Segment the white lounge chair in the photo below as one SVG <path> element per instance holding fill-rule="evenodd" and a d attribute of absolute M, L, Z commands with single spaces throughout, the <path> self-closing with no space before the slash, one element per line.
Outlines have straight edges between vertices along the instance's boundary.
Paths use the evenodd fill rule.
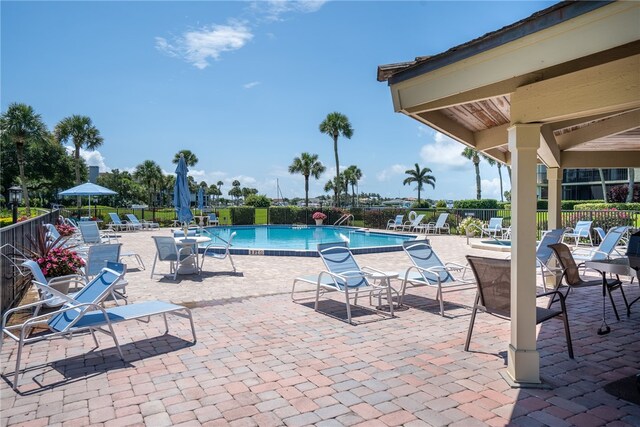
<path fill-rule="evenodd" d="M 64 299 L 65 303 L 60 309 L 50 313 L 31 317 L 22 323 L 8 326 L 7 322 L 10 315 L 17 311 L 41 306 L 44 302 L 40 301 L 11 309 L 4 313 L 2 321 L 2 338 L 6 335 L 18 343 L 15 369 L 12 387 L 17 390 L 22 352 L 24 345 L 59 337 L 71 338 L 87 331 L 91 332 L 96 346 L 100 346 L 94 332 L 99 331 L 111 336 L 121 358 L 125 359 L 112 324 L 125 321 L 142 319 L 157 315 L 163 315 L 167 333 L 169 326 L 166 314 L 171 314 L 189 319 L 194 343 L 196 339 L 195 329 L 190 309 L 182 306 L 160 301 L 143 302 L 110 308 L 104 308 L 99 304 L 111 293 L 113 288 L 122 277 L 123 273 L 106 268 L 72 298 L 54 290 L 48 289 L 56 297 Z M 46 327 L 46 332 L 30 337 L 28 332 L 36 326 Z M 40 288 L 48 286 L 35 281 L 36 286 Z"/>
<path fill-rule="evenodd" d="M 132 224 L 136 227 L 138 227 L 142 229 L 147 228 L 145 229 L 159 228 L 159 223 L 154 222 L 145 220 L 140 221 L 134 214 L 126 214 L 130 224 Z"/>
<path fill-rule="evenodd" d="M 618 227 L 612 227 L 602 240 L 599 246 L 595 248 L 575 248 L 572 253 L 574 260 L 579 262 L 592 261 L 599 261 L 611 258 L 612 254 L 616 249 L 616 247 L 627 230 L 627 226 L 620 226 Z"/>
<path fill-rule="evenodd" d="M 441 213 L 435 223 L 434 222 L 430 222 L 426 224 L 425 232 L 428 233 L 432 232 L 435 234 L 440 234 L 441 231 L 446 231 L 450 235 L 450 226 L 446 223 L 449 213 Z"/>
<path fill-rule="evenodd" d="M 580 239 L 589 239 L 589 245 L 593 247 L 593 241 L 591 235 L 591 231 L 592 221 L 578 221 L 573 229 L 569 228 L 563 235 L 563 244 L 566 238 L 574 239 L 575 244 L 576 248 L 580 243 Z"/>
<path fill-rule="evenodd" d="M 497 238 L 498 235 L 502 236 L 503 228 L 502 229 L 503 218 L 499 217 L 490 218 L 489 223 L 482 228 L 482 235 L 486 234 L 487 236 Z"/>
<path fill-rule="evenodd" d="M 408 221 L 403 225 L 402 230 L 405 231 L 418 231 L 423 230 L 425 225 L 420 225 L 422 221 L 424 218 L 425 214 L 418 214 L 412 221 Z"/>
<path fill-rule="evenodd" d="M 214 240 L 206 246 L 204 250 L 202 255 L 202 259 L 200 269 L 202 270 L 206 256 L 217 259 L 224 259 L 228 257 L 229 259 L 234 273 L 236 272 L 236 268 L 233 259 L 229 250 L 233 239 L 237 234 L 234 230 L 231 234 L 228 241 L 226 241 L 220 237 L 215 235 L 212 237 Z M 217 240 L 218 240 L 223 243 L 218 243 Z"/>
<path fill-rule="evenodd" d="M 88 244 L 111 243 L 112 239 L 118 242 L 117 235 L 108 233 L 102 233 L 99 229 L 97 223 L 94 221 L 80 221 L 78 224 L 82 237 L 84 243 Z"/>
<path fill-rule="evenodd" d="M 111 228 L 117 231 L 129 231 L 137 229 L 141 229 L 141 226 L 136 227 L 132 224 L 125 221 L 123 222 L 116 213 L 111 212 L 107 214 L 111 217 L 111 223 L 107 224 L 107 227 Z"/>
<path fill-rule="evenodd" d="M 413 265 L 407 269 L 399 272 L 399 277 L 402 281 L 399 304 L 402 305 L 407 285 L 418 286 L 429 286 L 437 288 L 436 299 L 440 305 L 440 314 L 444 317 L 444 307 L 443 292 L 447 289 L 458 290 L 462 286 L 473 284 L 475 281 L 465 277 L 468 267 L 455 263 L 443 263 L 432 248 L 427 241 L 419 241 L 412 240 L 403 242 L 403 249 L 410 259 Z M 452 275 L 453 272 L 462 272 L 462 276 L 457 278 Z"/>
<path fill-rule="evenodd" d="M 404 215 L 396 215 L 395 219 L 392 219 L 388 220 L 386 228 L 388 230 L 397 230 L 398 228 L 402 229 L 403 227 L 403 223 Z"/>
<path fill-rule="evenodd" d="M 389 313 L 377 310 L 381 313 L 393 317 L 393 311 L 392 290 L 388 280 L 382 280 L 378 285 L 373 278 L 385 278 L 385 273 L 370 267 L 359 267 L 345 242 L 338 242 L 318 244 L 318 252 L 327 270 L 320 273 L 316 283 L 316 297 L 314 309 L 318 311 L 319 300 L 322 290 L 335 291 L 344 294 L 347 314 L 347 321 L 351 324 L 351 312 L 350 295 L 354 295 L 354 306 L 356 303 L 360 292 L 368 293 L 370 297 L 377 292 L 380 300 L 382 293 L 385 293 L 390 309 Z"/>

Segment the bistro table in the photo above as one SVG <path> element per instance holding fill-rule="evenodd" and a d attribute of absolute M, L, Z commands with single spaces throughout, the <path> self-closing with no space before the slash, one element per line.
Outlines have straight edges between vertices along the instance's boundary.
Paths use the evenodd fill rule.
<path fill-rule="evenodd" d="M 585 266 L 601 273 L 603 281 L 603 324 L 606 325 L 605 316 L 605 308 L 604 299 L 606 299 L 606 274 L 615 274 L 617 278 L 619 275 L 632 277 L 637 273 L 640 280 L 640 273 L 637 269 L 637 267 L 631 267 L 629 258 L 626 257 L 612 259 L 595 261 L 586 261 Z M 630 307 L 640 299 L 640 297 L 628 303 L 623 292 L 623 297 L 626 309 L 627 309 L 627 316 L 630 317 Z"/>
<path fill-rule="evenodd" d="M 399 277 L 399 273 L 390 271 L 384 272 L 375 272 L 367 271 L 368 277 L 376 281 L 380 281 L 380 288 L 378 291 L 378 307 L 382 309 L 381 299 L 382 293 L 386 291 L 386 297 L 389 305 L 389 309 L 391 317 L 394 317 L 394 311 L 392 293 L 394 291 L 399 298 L 399 295 L 398 291 L 391 287 L 390 279 L 395 279 Z"/>
<path fill-rule="evenodd" d="M 180 253 L 184 253 L 184 251 L 189 251 L 189 253 L 195 255 L 191 262 L 179 264 L 177 272 L 179 274 L 192 274 L 200 272 L 199 253 L 198 248 L 199 244 L 211 242 L 211 238 L 206 236 L 189 236 L 185 237 L 178 237 L 174 238 L 177 247 Z"/>

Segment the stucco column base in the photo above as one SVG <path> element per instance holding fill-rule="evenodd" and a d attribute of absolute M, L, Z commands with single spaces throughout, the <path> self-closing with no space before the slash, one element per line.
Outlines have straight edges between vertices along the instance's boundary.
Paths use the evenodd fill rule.
<path fill-rule="evenodd" d="M 500 372 L 502 376 L 511 388 L 549 388 L 549 385 L 545 384 L 540 380 L 539 371 L 539 352 L 536 350 L 519 350 L 509 344 L 508 353 L 508 360 L 516 363 L 509 363 L 507 369 Z"/>

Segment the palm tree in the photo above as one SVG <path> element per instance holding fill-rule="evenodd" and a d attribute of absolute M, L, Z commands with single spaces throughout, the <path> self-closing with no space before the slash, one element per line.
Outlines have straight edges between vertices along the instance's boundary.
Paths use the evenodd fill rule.
<path fill-rule="evenodd" d="M 316 179 L 319 179 L 320 175 L 325 172 L 326 168 L 318 159 L 318 155 L 304 152 L 299 157 L 295 157 L 292 164 L 289 166 L 288 170 L 290 174 L 300 173 L 304 176 L 305 182 L 305 207 L 308 207 L 309 177 L 312 176 Z"/>
<path fill-rule="evenodd" d="M 48 136 L 48 132 L 44 123 L 40 115 L 35 113 L 32 107 L 28 105 L 20 103 L 11 103 L 8 108 L 0 117 L 0 137 L 4 140 L 10 141 L 15 144 L 16 148 L 20 179 L 27 216 L 30 216 L 30 205 L 25 174 L 25 164 L 24 151 L 25 145 L 31 142 L 38 142 L 47 140 Z"/>
<path fill-rule="evenodd" d="M 189 150 L 185 149 L 181 150 L 175 154 L 174 158 L 171 163 L 178 164 L 181 155 L 183 155 L 187 166 L 191 167 L 196 165 L 197 164 L 199 160 L 196 155 Z"/>
<path fill-rule="evenodd" d="M 234 180 L 232 183 L 232 187 L 229 191 L 228 194 L 233 197 L 234 197 L 236 205 L 238 204 L 239 199 L 242 195 L 241 184 L 238 180 Z"/>
<path fill-rule="evenodd" d="M 355 187 L 358 183 L 362 176 L 362 171 L 355 165 L 351 165 L 344 171 L 345 181 L 351 185 L 352 193 L 352 206 L 355 206 Z"/>
<path fill-rule="evenodd" d="M 483 154 L 482 156 L 484 160 L 486 160 L 489 165 L 492 166 L 496 165 L 498 169 L 499 178 L 500 190 L 500 194 L 501 202 L 505 201 L 504 200 L 503 191 L 503 186 L 501 172 L 501 166 L 502 166 L 500 162 L 488 156 Z"/>
<path fill-rule="evenodd" d="M 163 184 L 163 179 L 162 170 L 158 164 L 151 160 L 146 160 L 137 166 L 133 174 L 134 178 L 143 184 L 147 190 L 149 206 L 153 206 L 153 196 L 158 186 Z"/>
<path fill-rule="evenodd" d="M 325 184 L 323 188 L 325 192 L 329 193 L 333 191 L 335 195 L 336 187 L 341 187 L 340 181 L 341 181 L 340 177 L 334 177 L 334 178 L 330 180 Z"/>
<path fill-rule="evenodd" d="M 476 178 L 477 200 L 481 200 L 481 183 L 480 172 L 479 168 L 480 158 L 477 150 L 469 147 L 466 147 L 461 154 L 463 156 L 468 159 L 472 160 L 475 170 Z"/>
<path fill-rule="evenodd" d="M 347 116 L 338 112 L 333 112 L 328 114 L 326 118 L 320 123 L 319 128 L 320 132 L 331 136 L 334 144 L 334 151 L 336 166 L 336 181 L 339 181 L 340 170 L 339 166 L 338 143 L 338 137 L 342 135 L 345 138 L 350 139 L 354 132 Z M 337 207 L 339 204 L 339 200 L 340 186 L 335 186 L 334 190 L 335 194 L 335 201 Z"/>
<path fill-rule="evenodd" d="M 429 168 L 420 168 L 419 164 L 415 162 L 415 169 L 409 169 L 404 172 L 410 176 L 403 181 L 403 185 L 407 185 L 415 182 L 417 183 L 418 197 L 418 206 L 420 203 L 420 195 L 423 188 L 425 184 L 430 185 L 435 189 L 436 178 L 432 175 L 428 175 L 433 171 Z"/>
<path fill-rule="evenodd" d="M 220 203 L 220 196 L 223 194 L 221 189 L 224 184 L 225 183 L 221 180 L 219 181 L 218 181 L 216 185 L 217 185 L 218 189 L 218 203 Z"/>
<path fill-rule="evenodd" d="M 76 185 L 81 184 L 80 169 L 80 149 L 84 147 L 86 150 L 93 150 L 102 145 L 104 141 L 99 131 L 94 125 L 88 116 L 72 115 L 61 120 L 54 129 L 55 139 L 61 143 L 69 142 L 70 138 L 74 146 L 75 171 L 76 179 Z M 79 196 L 77 199 L 77 207 L 81 207 L 81 201 Z"/>

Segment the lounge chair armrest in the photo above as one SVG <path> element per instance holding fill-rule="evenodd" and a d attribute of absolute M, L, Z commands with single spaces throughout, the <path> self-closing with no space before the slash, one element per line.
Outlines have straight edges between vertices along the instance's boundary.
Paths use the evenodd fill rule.
<path fill-rule="evenodd" d="M 563 310 L 564 312 L 565 306 L 565 295 L 558 291 L 546 291 L 548 292 L 541 293 L 536 295 L 536 298 L 547 296 L 551 296 L 551 295 L 558 296 L 560 300 Z"/>

